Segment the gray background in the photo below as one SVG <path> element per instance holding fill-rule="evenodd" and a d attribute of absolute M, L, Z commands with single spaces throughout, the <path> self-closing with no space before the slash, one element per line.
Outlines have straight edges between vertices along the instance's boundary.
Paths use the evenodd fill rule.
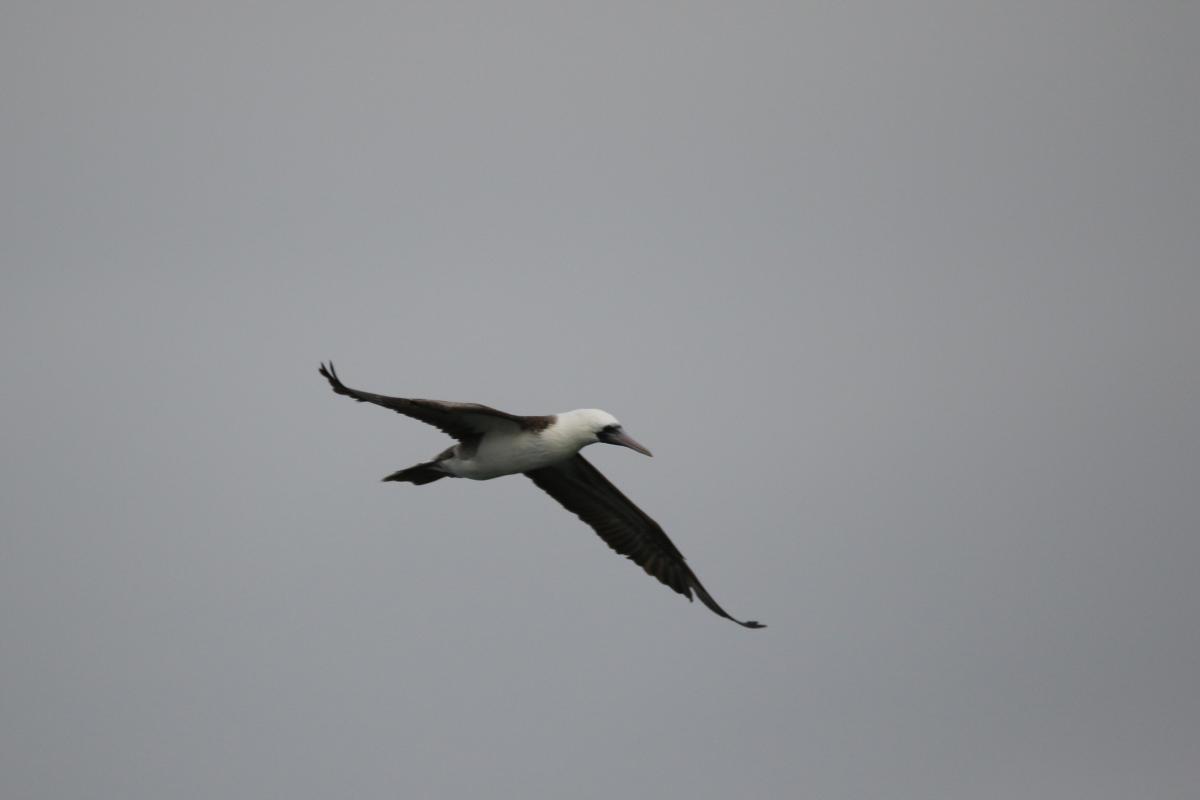
<path fill-rule="evenodd" d="M 0 85 L 3 95 L 0 657 L 0 793 L 6 798 L 514 797 L 813 798 L 1193 798 L 1200 780 L 1199 489 L 1200 16 L 1195 3 L 264 3 L 7 3 L 0 15 Z M 666 527 L 720 603 L 771 627 L 745 632 L 653 583 L 522 478 L 412 488 L 377 481 L 443 447 L 438 431 L 330 394 L 315 366 L 332 357 L 352 387 L 486 403 L 526 414 L 597 405 L 615 413 L 658 457 L 607 447 L 588 456 Z"/>

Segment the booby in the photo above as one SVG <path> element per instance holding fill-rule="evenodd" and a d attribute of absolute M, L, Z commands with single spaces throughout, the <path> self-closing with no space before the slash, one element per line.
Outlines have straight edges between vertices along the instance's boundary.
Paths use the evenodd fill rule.
<path fill-rule="evenodd" d="M 424 485 L 448 477 L 482 480 L 521 473 L 596 531 L 612 549 L 632 560 L 653 577 L 691 601 L 694 593 L 713 612 L 747 628 L 765 628 L 760 622 L 737 620 L 720 607 L 704 588 L 679 551 L 658 524 L 634 504 L 579 453 L 584 447 L 599 442 L 623 446 L 651 457 L 651 452 L 631 437 L 613 415 L 599 409 L 581 409 L 552 415 L 534 416 L 513 415 L 484 405 L 386 396 L 352 389 L 341 383 L 332 363 L 320 365 L 319 373 L 327 379 L 334 392 L 364 402 L 380 405 L 438 428 L 458 441 L 429 461 L 392 473 L 382 480 Z"/>

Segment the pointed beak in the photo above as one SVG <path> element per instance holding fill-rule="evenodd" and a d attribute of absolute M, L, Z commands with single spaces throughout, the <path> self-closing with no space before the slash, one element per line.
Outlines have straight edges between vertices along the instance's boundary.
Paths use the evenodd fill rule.
<path fill-rule="evenodd" d="M 653 453 L 622 430 L 614 432 L 601 434 L 599 438 L 602 442 L 627 447 L 644 455 L 652 457 Z"/>

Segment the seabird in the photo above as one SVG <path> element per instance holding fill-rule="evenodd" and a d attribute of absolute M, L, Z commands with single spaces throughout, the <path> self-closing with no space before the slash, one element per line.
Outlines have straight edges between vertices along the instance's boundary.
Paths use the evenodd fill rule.
<path fill-rule="evenodd" d="M 458 441 L 433 459 L 396 472 L 382 479 L 423 485 L 448 477 L 485 480 L 520 472 L 595 530 L 612 549 L 632 560 L 653 577 L 691 601 L 694 593 L 710 610 L 747 628 L 766 627 L 758 622 L 737 620 L 724 611 L 704 588 L 660 526 L 633 503 L 580 454 L 581 448 L 599 442 L 624 446 L 650 457 L 651 452 L 627 434 L 613 415 L 599 409 L 581 409 L 553 415 L 519 416 L 478 404 L 392 397 L 351 389 L 341 382 L 332 364 L 321 364 L 318 372 L 328 380 L 334 392 L 393 410 L 438 428 Z"/>

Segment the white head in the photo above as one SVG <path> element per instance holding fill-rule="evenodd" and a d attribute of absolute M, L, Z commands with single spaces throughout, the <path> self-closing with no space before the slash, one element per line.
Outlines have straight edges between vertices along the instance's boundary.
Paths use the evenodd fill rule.
<path fill-rule="evenodd" d="M 578 448 L 599 442 L 624 446 L 648 456 L 653 454 L 625 432 L 617 419 L 607 412 L 597 409 L 580 409 L 558 414 L 555 427 L 560 429 L 562 435 Z"/>

